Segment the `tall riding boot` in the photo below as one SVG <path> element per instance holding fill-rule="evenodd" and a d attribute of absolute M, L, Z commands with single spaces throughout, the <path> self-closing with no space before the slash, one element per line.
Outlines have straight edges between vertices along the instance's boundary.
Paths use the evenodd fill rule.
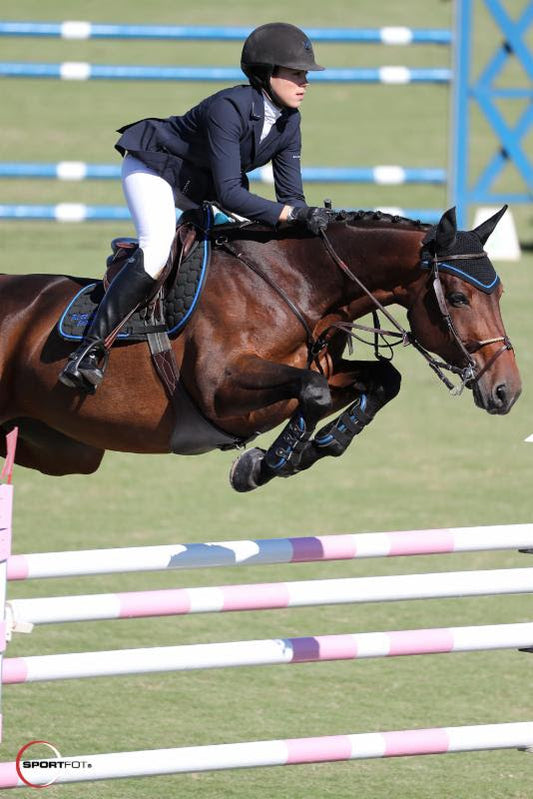
<path fill-rule="evenodd" d="M 109 352 L 105 342 L 113 331 L 142 304 L 149 299 L 158 282 L 144 271 L 143 260 L 143 251 L 139 248 L 130 256 L 121 270 L 112 281 L 98 308 L 80 345 L 69 357 L 67 364 L 60 373 L 59 379 L 64 385 L 93 394 L 103 378 Z"/>

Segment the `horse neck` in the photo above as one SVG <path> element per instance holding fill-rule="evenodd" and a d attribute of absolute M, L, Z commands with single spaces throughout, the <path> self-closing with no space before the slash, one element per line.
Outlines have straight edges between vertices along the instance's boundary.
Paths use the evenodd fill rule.
<path fill-rule="evenodd" d="M 330 240 L 337 253 L 368 290 L 382 305 L 399 304 L 405 307 L 409 307 L 418 289 L 418 283 L 423 276 L 419 267 L 421 242 L 426 232 L 417 228 L 401 228 L 392 223 L 381 226 L 331 226 Z M 375 305 L 357 283 L 343 275 L 340 305 L 351 318 L 356 318 L 374 309 Z M 331 257 L 327 256 L 332 264 Z"/>

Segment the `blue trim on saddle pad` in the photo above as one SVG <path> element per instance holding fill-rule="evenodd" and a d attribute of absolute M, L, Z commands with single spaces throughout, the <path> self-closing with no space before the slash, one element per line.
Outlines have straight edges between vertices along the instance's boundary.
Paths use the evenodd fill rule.
<path fill-rule="evenodd" d="M 180 322 L 169 331 L 169 335 L 176 333 L 185 325 L 195 309 L 199 298 L 202 292 L 205 280 L 209 258 L 210 249 L 209 244 L 209 233 L 213 219 L 213 214 L 209 206 L 204 208 L 205 220 L 205 230 L 202 243 L 203 247 L 203 256 L 200 276 L 198 280 L 194 297 L 188 310 Z"/>
<path fill-rule="evenodd" d="M 70 302 L 63 313 L 58 323 L 58 329 L 60 334 L 64 339 L 72 341 L 79 341 L 83 338 L 83 334 L 94 313 L 80 313 L 70 315 L 70 311 L 75 305 L 79 297 L 90 292 L 97 287 L 98 283 L 96 282 L 87 285 L 80 289 Z M 64 321 L 69 318 L 74 321 L 75 326 L 80 328 L 80 334 L 74 335 L 65 331 L 64 326 Z"/>
<path fill-rule="evenodd" d="M 183 281 L 172 288 L 165 299 L 166 312 L 169 335 L 176 335 L 185 327 L 195 310 L 204 287 L 210 260 L 210 232 L 213 221 L 213 214 L 209 206 L 205 206 L 203 218 L 204 229 L 197 248 L 191 259 L 185 259 L 182 266 Z M 104 296 L 102 285 L 99 281 L 89 283 L 78 291 L 68 304 L 58 323 L 58 331 L 62 338 L 69 341 L 81 341 L 90 322 L 95 313 L 99 299 Z M 137 341 L 144 340 L 147 331 L 145 323 L 135 313 L 118 335 L 118 339 L 124 341 Z M 98 292 L 93 300 L 90 295 L 94 292 Z M 197 249 L 202 246 L 203 250 Z"/>

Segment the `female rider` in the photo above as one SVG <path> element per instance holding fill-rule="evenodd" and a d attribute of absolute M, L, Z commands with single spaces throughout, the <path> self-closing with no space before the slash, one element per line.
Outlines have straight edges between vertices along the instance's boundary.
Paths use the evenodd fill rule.
<path fill-rule="evenodd" d="M 93 318 L 79 347 L 71 354 L 58 379 L 67 386 L 92 393 L 103 379 L 106 356 L 105 340 L 128 315 L 152 296 L 159 276 L 166 264 L 175 233 L 177 208 L 184 210 L 198 206 L 206 199 L 213 200 L 225 211 L 274 226 L 281 222 L 303 223 L 315 234 L 328 225 L 325 209 L 306 206 L 302 184 L 300 162 L 301 141 L 299 108 L 308 86 L 307 72 L 324 69 L 315 63 L 311 42 L 299 28 L 285 23 L 269 23 L 254 30 L 245 41 L 241 58 L 241 67 L 251 83 L 223 90 L 207 98 L 184 115 L 164 119 L 148 118 L 121 128 L 116 148 L 123 156 L 122 185 L 140 244 L 110 285 Z M 276 201 L 268 200 L 249 192 L 246 172 L 265 164 L 272 160 Z"/>

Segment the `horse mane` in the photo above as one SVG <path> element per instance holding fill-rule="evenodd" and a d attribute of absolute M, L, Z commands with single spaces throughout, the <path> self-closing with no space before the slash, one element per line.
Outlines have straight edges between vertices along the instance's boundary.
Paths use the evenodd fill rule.
<path fill-rule="evenodd" d="M 377 227 L 392 226 L 405 230 L 415 230 L 423 232 L 431 229 L 431 225 L 423 223 L 417 219 L 413 219 L 376 210 L 362 210 L 326 209 L 330 223 L 339 223 L 355 227 Z M 232 238 L 236 237 L 241 239 L 254 238 L 254 234 L 265 235 L 271 238 L 275 234 L 272 227 L 259 223 L 252 222 L 251 224 L 240 224 L 216 227 L 213 232 L 224 230 L 224 233 L 230 233 Z M 300 232 L 292 227 L 280 228 L 283 237 L 296 235 Z"/>
<path fill-rule="evenodd" d="M 328 210 L 328 214 L 331 218 L 331 222 L 344 222 L 350 226 L 375 227 L 386 225 L 397 226 L 403 228 L 425 231 L 431 228 L 431 225 L 423 223 L 418 219 L 413 219 L 393 214 L 386 213 L 378 210 L 333 210 Z"/>

